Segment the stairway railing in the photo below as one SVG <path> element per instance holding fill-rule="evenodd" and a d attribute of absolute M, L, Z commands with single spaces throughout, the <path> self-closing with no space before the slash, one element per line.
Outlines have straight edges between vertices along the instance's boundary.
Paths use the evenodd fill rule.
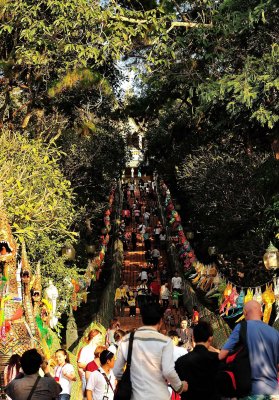
<path fill-rule="evenodd" d="M 112 268 L 112 272 L 108 283 L 102 295 L 99 309 L 97 313 L 93 318 L 94 319 L 105 327 L 107 328 L 111 319 L 113 318 L 114 312 L 114 297 L 116 288 L 118 287 L 120 283 L 122 262 L 123 260 L 123 254 L 121 257 L 121 252 L 117 246 L 115 246 L 118 231 L 116 223 L 114 223 L 112 237 L 113 243 L 111 247 L 111 257 L 113 260 Z M 115 212 L 115 220 L 119 220 L 120 218 L 123 202 L 123 193 L 121 187 L 121 183 L 119 179 L 117 186 L 118 202 Z"/>

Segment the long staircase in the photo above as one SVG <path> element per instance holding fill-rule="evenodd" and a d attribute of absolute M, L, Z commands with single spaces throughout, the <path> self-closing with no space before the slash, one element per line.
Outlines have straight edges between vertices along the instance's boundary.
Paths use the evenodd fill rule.
<path fill-rule="evenodd" d="M 124 266 L 122 272 L 122 276 L 121 280 L 126 282 L 130 289 L 135 289 L 139 283 L 137 280 L 142 266 L 146 265 L 144 245 L 141 235 L 138 232 L 137 237 L 137 244 L 136 251 L 132 251 L 132 244 L 130 243 L 124 257 Z M 118 317 L 121 327 L 124 331 L 129 331 L 142 325 L 142 322 L 138 306 L 136 312 L 136 317 L 129 317 L 129 308 L 126 307 L 124 317 Z M 131 207 L 136 197 L 140 201 L 143 207 L 150 208 L 150 204 L 155 201 L 146 196 L 144 200 L 140 198 L 140 193 L 136 184 L 135 197 L 128 197 L 128 201 Z M 152 249 L 154 244 L 153 234 L 154 228 L 158 221 L 158 217 L 155 215 L 150 215 L 149 228 L 152 245 Z M 161 249 L 160 251 L 161 257 L 159 264 L 159 268 L 157 272 L 157 279 L 160 284 L 160 264 L 165 263 L 167 264 L 167 255 L 165 251 Z M 134 216 L 131 215 L 131 222 L 126 228 L 126 232 L 131 233 L 133 229 L 137 228 Z M 177 323 L 179 322 L 177 316 L 173 315 Z M 140 218 L 140 223 L 144 222 L 142 215 Z M 150 178 L 146 176 L 145 181 L 150 180 Z"/>

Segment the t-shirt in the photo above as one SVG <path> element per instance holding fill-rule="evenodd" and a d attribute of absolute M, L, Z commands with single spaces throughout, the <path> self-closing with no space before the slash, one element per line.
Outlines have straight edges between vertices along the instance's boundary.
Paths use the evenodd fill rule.
<path fill-rule="evenodd" d="M 155 227 L 154 232 L 155 235 L 160 235 L 161 231 L 161 227 L 157 226 L 159 227 Z"/>
<path fill-rule="evenodd" d="M 143 224 L 142 224 L 138 226 L 138 229 L 141 234 L 145 234 L 146 230 L 146 226 Z"/>
<path fill-rule="evenodd" d="M 137 288 L 137 291 L 139 296 L 146 295 L 148 294 L 148 289 L 147 285 L 143 284 L 141 286 L 140 284 Z"/>
<path fill-rule="evenodd" d="M 181 347 L 174 345 L 174 362 L 176 362 L 178 358 L 182 357 L 183 356 L 188 353 L 188 352 L 185 347 Z"/>
<path fill-rule="evenodd" d="M 116 289 L 114 301 L 118 300 L 122 300 L 126 298 L 127 297 L 126 290 L 124 287 L 122 288 L 118 288 Z"/>
<path fill-rule="evenodd" d="M 128 304 L 130 307 L 134 307 L 136 304 L 135 298 L 131 298 L 128 300 Z"/>
<path fill-rule="evenodd" d="M 145 212 L 143 215 L 144 219 L 149 220 L 150 214 L 149 212 Z"/>
<path fill-rule="evenodd" d="M 5 390 L 6 394 L 13 400 L 26 400 L 38 376 L 38 373 L 30 375 L 25 375 L 20 379 L 15 379 L 8 384 Z M 39 381 L 35 390 L 32 397 L 32 400 L 51 400 L 58 397 L 58 396 L 61 391 L 61 386 L 51 377 L 42 377 Z"/>
<path fill-rule="evenodd" d="M 168 288 L 164 285 L 162 285 L 161 288 L 160 292 L 161 296 L 161 299 L 164 300 L 168 300 L 169 297 L 171 293 L 170 292 Z"/>
<path fill-rule="evenodd" d="M 70 394 L 71 392 L 72 381 L 71 381 L 64 376 L 64 374 L 70 374 L 74 373 L 74 368 L 71 364 L 67 363 L 65 365 L 60 367 L 60 366 L 55 367 L 54 374 L 55 372 L 55 377 L 59 379 L 59 381 L 58 381 L 62 388 L 62 390 L 61 394 Z"/>
<path fill-rule="evenodd" d="M 86 371 L 92 372 L 98 369 L 99 368 L 95 361 L 93 359 L 93 361 L 87 364 L 85 370 Z"/>
<path fill-rule="evenodd" d="M 149 233 L 147 232 L 145 232 L 143 236 L 144 240 L 148 240 L 149 238 Z"/>
<path fill-rule="evenodd" d="M 247 320 L 247 341 L 249 353 L 249 357 L 251 366 L 252 386 L 251 395 L 272 395 L 279 394 L 277 376 L 277 366 L 279 363 L 279 332 L 263 322 L 259 320 Z M 237 324 L 223 348 L 225 350 L 233 350 L 239 340 L 240 324 Z"/>
<path fill-rule="evenodd" d="M 93 399 L 96 400 L 103 400 L 103 397 L 106 396 L 108 397 L 108 400 L 113 400 L 114 394 L 113 390 L 115 389 L 116 383 L 115 377 L 113 371 L 111 370 L 109 374 L 107 376 L 108 381 L 110 382 L 111 386 L 108 384 L 105 378 L 102 374 L 103 372 L 105 375 L 105 371 L 100 367 L 99 370 L 97 370 L 91 373 L 86 387 L 87 390 L 91 390 L 93 393 Z"/>
<path fill-rule="evenodd" d="M 140 278 L 143 282 L 143 280 L 148 280 L 148 275 L 146 271 L 142 271 L 140 274 Z"/>
<path fill-rule="evenodd" d="M 180 296 L 181 296 L 183 295 L 174 290 L 172 293 L 172 299 L 174 300 L 178 300 Z"/>
<path fill-rule="evenodd" d="M 173 277 L 171 283 L 172 281 L 172 288 L 175 289 L 181 289 L 182 285 L 182 278 L 180 277 Z"/>
<path fill-rule="evenodd" d="M 150 285 L 150 289 L 152 293 L 152 294 L 157 295 L 161 294 L 160 293 L 160 284 L 156 281 L 152 282 Z"/>

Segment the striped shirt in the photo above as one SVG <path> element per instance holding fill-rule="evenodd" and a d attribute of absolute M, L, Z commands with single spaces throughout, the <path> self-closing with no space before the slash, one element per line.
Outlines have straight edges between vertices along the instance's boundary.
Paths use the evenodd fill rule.
<path fill-rule="evenodd" d="M 173 344 L 171 339 L 159 333 L 155 328 L 148 326 L 143 326 L 136 331 L 133 344 L 131 367 L 131 378 L 133 391 L 131 400 L 142 400 L 151 399 L 170 400 L 170 394 L 168 390 L 167 382 L 169 382 L 175 390 L 180 390 L 182 383 L 174 368 Z M 129 334 L 122 341 L 119 348 L 117 358 L 114 369 L 114 373 L 118 381 L 121 378 L 127 358 L 129 339 Z"/>

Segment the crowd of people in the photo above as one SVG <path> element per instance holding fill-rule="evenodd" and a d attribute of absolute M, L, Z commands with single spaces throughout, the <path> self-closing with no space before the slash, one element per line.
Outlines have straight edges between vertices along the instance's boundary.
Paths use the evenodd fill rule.
<path fill-rule="evenodd" d="M 126 366 L 131 332 L 134 331 L 130 372 L 132 387 L 132 400 L 206 400 L 224 400 L 217 377 L 223 361 L 240 341 L 240 324 L 236 326 L 222 349 L 213 347 L 213 327 L 199 315 L 199 309 L 195 305 L 191 313 L 187 313 L 183 306 L 183 282 L 177 270 L 172 276 L 162 256 L 165 250 L 166 236 L 158 217 L 154 183 L 141 181 L 128 183 L 123 186 L 124 200 L 120 230 L 120 237 L 125 245 L 125 249 L 135 253 L 140 245 L 145 250 L 145 263 L 139 267 L 136 284 L 132 285 L 123 280 L 114 293 L 115 316 L 107 330 L 105 336 L 97 329 L 93 329 L 88 333 L 87 345 L 82 347 L 77 356 L 78 373 L 69 361 L 67 352 L 62 348 L 55 352 L 55 366 L 45 362 L 35 348 L 27 351 L 20 357 L 14 354 L 4 372 L 7 398 L 14 400 L 47 400 L 55 399 L 70 400 L 72 383 L 79 378 L 82 383 L 82 393 L 80 399 L 95 400 L 113 400 L 117 383 L 122 377 Z M 262 321 L 261 305 L 254 300 L 244 304 L 244 316 L 247 323 L 247 344 L 251 367 L 251 391 L 245 398 L 251 400 L 279 399 L 278 380 L 279 354 L 279 332 Z M 121 317 L 129 314 L 132 320 L 140 312 L 143 325 L 137 329 L 121 330 Z"/>

